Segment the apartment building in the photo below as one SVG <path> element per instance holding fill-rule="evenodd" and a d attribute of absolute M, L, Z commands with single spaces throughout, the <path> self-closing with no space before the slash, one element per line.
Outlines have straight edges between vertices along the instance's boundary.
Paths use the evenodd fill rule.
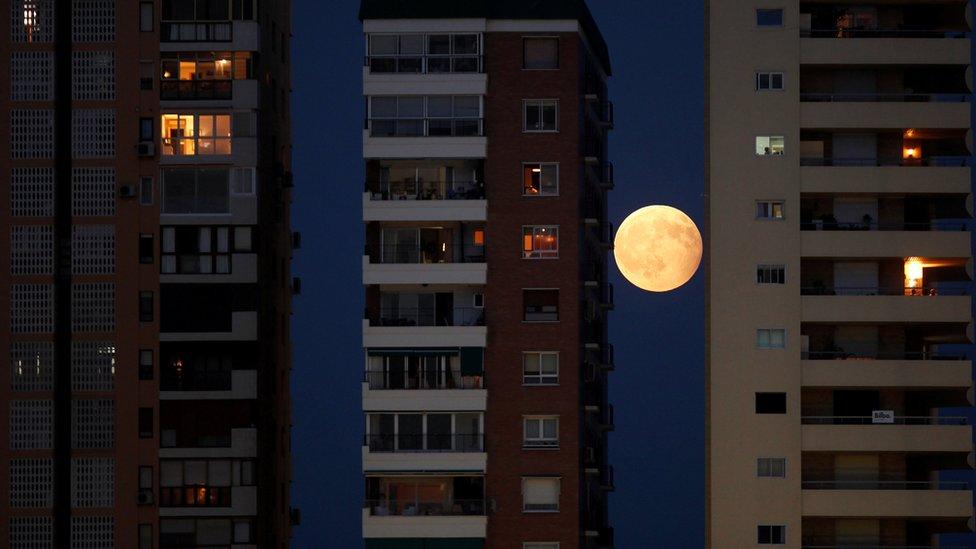
<path fill-rule="evenodd" d="M 972 362 L 960 347 L 972 344 L 972 241 L 971 16 L 969 2 L 950 0 L 916 1 L 875 0 L 856 4 L 842 1 L 756 2 L 710 0 L 707 4 L 707 367 L 707 534 L 710 547 L 946 547 L 946 535 L 970 531 L 974 504 L 970 485 L 946 481 L 942 473 L 972 469 L 973 433 L 959 409 L 972 406 Z"/>
<path fill-rule="evenodd" d="M 607 314 L 613 307 L 612 289 L 607 280 L 607 253 L 611 243 L 606 204 L 613 174 L 607 156 L 607 135 L 613 123 L 606 82 L 611 70 L 606 45 L 584 2 L 563 0 L 474 2 L 363 0 L 360 15 L 365 35 L 364 92 L 367 110 L 363 139 L 366 181 L 362 200 L 367 244 L 362 261 L 366 308 L 363 323 L 364 501 L 362 517 L 366 548 L 606 549 L 614 544 L 605 504 L 614 479 L 607 457 L 607 432 L 613 429 L 613 411 L 607 400 L 607 377 L 614 357 L 607 339 Z"/>
<path fill-rule="evenodd" d="M 289 70 L 290 3 L 285 0 L 1 0 L 0 11 L 0 109 L 5 130 L 0 133 L 0 461 L 0 546 L 14 548 L 286 548 L 290 537 L 289 400 L 291 280 Z"/>

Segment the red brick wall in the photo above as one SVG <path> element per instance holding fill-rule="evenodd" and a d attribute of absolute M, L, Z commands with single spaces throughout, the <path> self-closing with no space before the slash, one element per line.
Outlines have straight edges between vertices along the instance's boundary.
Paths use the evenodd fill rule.
<path fill-rule="evenodd" d="M 559 541 L 561 549 L 579 548 L 580 409 L 579 390 L 580 352 L 580 220 L 579 203 L 582 163 L 580 152 L 580 37 L 574 33 L 560 33 L 560 70 L 550 71 L 522 71 L 522 33 L 491 33 L 486 36 L 488 87 L 486 114 L 488 149 L 485 175 L 488 204 L 488 283 L 486 291 L 486 318 L 489 339 L 486 354 L 486 376 L 489 389 L 486 436 L 488 454 L 487 495 L 495 510 L 489 512 L 487 549 L 520 548 L 523 541 Z M 522 512 L 521 479 L 525 476 L 562 476 L 559 513 L 527 514 Z M 522 351 L 558 351 L 560 355 L 559 387 L 522 387 Z M 521 259 L 522 225 L 551 224 L 560 226 L 559 259 L 531 260 Z M 522 162 L 558 162 L 560 166 L 560 195 L 556 197 L 522 197 Z M 522 323 L 522 288 L 559 288 L 559 323 L 542 324 Z M 559 414 L 559 450 L 522 450 L 522 415 Z M 522 129 L 522 99 L 559 99 L 559 134 L 523 134 Z"/>

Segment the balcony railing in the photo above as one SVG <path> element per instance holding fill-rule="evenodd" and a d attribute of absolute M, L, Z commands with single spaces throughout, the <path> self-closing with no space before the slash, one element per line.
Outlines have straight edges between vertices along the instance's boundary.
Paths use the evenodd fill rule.
<path fill-rule="evenodd" d="M 443 316 L 436 309 L 420 308 L 382 308 L 377 319 L 371 318 L 371 325 L 389 327 L 426 327 L 467 326 L 484 326 L 484 308 L 462 308 L 454 307 Z"/>
<path fill-rule="evenodd" d="M 161 433 L 161 439 L 160 446 L 163 448 L 230 448 L 232 445 L 232 435 L 229 429 L 226 434 L 212 434 L 198 435 L 194 437 L 180 434 L 179 432 L 171 429 L 163 429 Z"/>
<path fill-rule="evenodd" d="M 485 198 L 485 192 L 484 183 L 469 181 L 440 182 L 436 181 L 405 181 L 389 182 L 378 181 L 374 182 L 366 182 L 366 192 L 371 194 L 371 200 L 481 200 Z"/>
<path fill-rule="evenodd" d="M 890 157 L 843 158 L 821 157 L 801 157 L 800 162 L 801 166 L 820 167 L 968 167 L 972 165 L 972 156 L 934 156 L 915 159 L 906 159 L 902 157 Z"/>
<path fill-rule="evenodd" d="M 963 426 L 968 424 L 968 418 L 960 416 L 955 417 L 949 416 L 897 416 L 885 423 L 879 423 L 871 416 L 803 416 L 800 424 L 809 425 L 936 425 Z"/>
<path fill-rule="evenodd" d="M 365 371 L 364 376 L 364 382 L 368 383 L 371 390 L 470 390 L 485 389 L 484 375 L 463 375 L 460 369 L 452 369 L 445 373 L 437 372 L 433 375 L 407 375 L 402 373 L 394 374 L 388 371 Z"/>
<path fill-rule="evenodd" d="M 484 246 L 460 246 L 447 248 L 443 252 L 439 247 L 407 246 L 394 244 L 379 247 L 380 254 L 373 253 L 373 247 L 367 247 L 367 253 L 373 263 L 390 264 L 433 264 L 456 263 L 484 263 L 486 259 Z"/>
<path fill-rule="evenodd" d="M 174 372 L 170 369 L 164 368 L 161 373 L 160 390 L 167 391 L 228 391 L 232 389 L 232 371 L 204 371 L 198 372 L 190 370 L 185 370 L 179 373 Z"/>
<path fill-rule="evenodd" d="M 816 38 L 961 38 L 969 38 L 971 33 L 960 30 L 914 29 L 894 28 L 819 28 L 817 29 L 801 29 L 800 33 L 801 37 Z"/>
<path fill-rule="evenodd" d="M 476 54 L 458 54 L 438 55 L 428 54 L 426 55 L 375 55 L 365 57 L 365 66 L 374 74 L 417 74 L 484 73 L 484 56 Z"/>
<path fill-rule="evenodd" d="M 431 434 L 375 434 L 365 435 L 364 443 L 373 452 L 430 452 L 435 453 L 450 452 L 475 453 L 484 451 L 484 434 Z"/>
<path fill-rule="evenodd" d="M 371 118 L 366 120 L 366 127 L 369 131 L 371 137 L 476 137 L 484 136 L 484 118 L 464 118 L 433 118 L 399 119 Z"/>
<path fill-rule="evenodd" d="M 233 80 L 160 80 L 160 99 L 165 100 L 229 100 L 233 98 Z"/>
<path fill-rule="evenodd" d="M 228 507 L 232 506 L 231 487 L 222 487 L 198 485 L 179 487 L 160 487 L 160 507 Z"/>
<path fill-rule="evenodd" d="M 894 222 L 888 221 L 876 222 L 872 221 L 852 222 L 839 222 L 833 219 L 819 219 L 815 220 L 801 220 L 801 231 L 965 231 L 969 230 L 969 223 L 964 220 L 936 219 L 926 222 Z"/>
<path fill-rule="evenodd" d="M 233 23 L 229 21 L 161 21 L 161 42 L 229 42 L 233 40 Z"/>
<path fill-rule="evenodd" d="M 852 286 L 844 287 L 835 287 L 819 286 L 801 287 L 801 295 L 808 296 L 967 296 L 971 294 L 967 283 L 959 282 L 959 286 L 902 287 L 856 287 Z"/>
<path fill-rule="evenodd" d="M 907 93 L 843 93 L 839 94 L 829 93 L 800 93 L 800 99 L 804 102 L 933 102 L 966 103 L 971 101 L 971 94 L 965 93 L 933 93 L 929 94 Z"/>
<path fill-rule="evenodd" d="M 963 482 L 924 481 L 882 480 L 846 480 L 844 481 L 802 481 L 802 489 L 809 490 L 941 490 L 952 491 L 969 490 L 969 483 Z"/>
<path fill-rule="evenodd" d="M 370 510 L 370 515 L 379 517 L 384 516 L 484 516 L 486 507 L 484 499 L 456 499 L 449 501 L 400 501 L 384 499 L 367 499 L 364 506 Z"/>
<path fill-rule="evenodd" d="M 888 360 L 922 360 L 945 361 L 957 361 L 968 360 L 966 353 L 957 353 L 896 351 L 866 353 L 862 352 L 849 352 L 838 349 L 821 351 L 801 351 L 801 360 L 860 360 L 865 361 Z"/>

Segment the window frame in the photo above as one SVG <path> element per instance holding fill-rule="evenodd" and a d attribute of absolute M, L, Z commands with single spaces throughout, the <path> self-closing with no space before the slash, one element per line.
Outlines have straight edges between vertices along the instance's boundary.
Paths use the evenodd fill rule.
<path fill-rule="evenodd" d="M 755 84 L 757 92 L 784 92 L 786 83 L 785 78 L 785 73 L 781 71 L 756 71 L 755 76 Z M 773 87 L 773 78 L 778 75 L 779 76 L 781 85 L 779 88 Z M 760 83 L 763 76 L 768 77 L 769 87 L 762 87 Z"/>
<path fill-rule="evenodd" d="M 528 387 L 551 387 L 559 385 L 560 353 L 557 351 L 523 351 L 522 354 L 522 385 Z M 538 374 L 527 374 L 525 361 L 526 357 L 531 355 L 537 355 L 539 363 L 539 369 Z M 551 356 L 555 358 L 555 363 L 556 369 L 554 375 L 547 375 L 543 373 L 542 366 L 544 356 Z M 552 382 L 545 382 L 548 378 L 553 378 Z M 538 381 L 531 381 L 534 379 Z"/>
<path fill-rule="evenodd" d="M 556 476 L 523 476 L 521 489 L 522 503 L 522 513 L 531 514 L 556 513 L 560 512 L 560 502 L 562 491 L 562 484 L 561 486 L 562 477 Z M 554 507 L 542 509 L 527 509 L 525 498 L 525 490 L 527 482 L 531 480 L 551 480 L 556 482 L 556 499 Z"/>
<path fill-rule="evenodd" d="M 522 322 L 533 324 L 539 323 L 546 324 L 556 323 L 560 322 L 559 317 L 560 313 L 559 300 L 559 288 L 522 288 Z M 540 291 L 555 292 L 557 298 L 555 315 L 555 319 L 551 320 L 526 320 L 526 311 L 525 296 L 526 292 L 535 292 Z"/>
<path fill-rule="evenodd" d="M 200 167 L 186 167 L 182 166 L 163 169 L 160 170 L 161 177 L 160 196 L 161 196 L 160 213 L 169 216 L 215 216 L 230 217 L 233 213 L 233 206 L 231 198 L 231 180 L 234 167 L 201 165 Z M 197 211 L 185 212 L 170 212 L 166 210 L 166 191 L 167 183 L 165 175 L 169 172 L 192 172 L 194 179 L 194 208 L 199 205 L 200 196 L 200 185 L 201 175 L 204 170 L 221 171 L 226 171 L 226 196 L 227 210 L 223 212 Z"/>
<path fill-rule="evenodd" d="M 560 133 L 560 102 L 558 98 L 540 98 L 538 99 L 523 99 L 522 112 L 522 133 L 538 134 Z M 539 115 L 540 127 L 537 129 L 530 129 L 527 124 L 528 118 L 527 113 L 530 105 L 536 105 L 539 109 Z M 553 129 L 546 129 L 543 112 L 548 103 L 555 107 L 555 120 Z"/>
<path fill-rule="evenodd" d="M 561 46 L 559 36 L 553 35 L 524 35 L 522 38 L 522 65 L 521 70 L 526 71 L 557 71 L 561 69 L 561 64 L 560 60 L 561 54 Z M 553 40 L 556 44 L 556 50 L 555 67 L 533 68 L 527 67 L 526 43 L 531 40 Z"/>
<path fill-rule="evenodd" d="M 755 27 L 761 29 L 781 29 L 785 27 L 785 9 L 782 7 L 757 7 L 755 10 Z M 765 13 L 774 13 L 779 12 L 780 19 L 778 24 L 764 24 L 760 22 L 760 14 Z"/>
<path fill-rule="evenodd" d="M 786 529 L 786 525 L 778 524 L 769 525 L 767 524 L 759 524 L 757 527 L 757 545 L 785 545 L 787 542 Z M 762 539 L 763 529 L 768 529 L 769 541 L 761 541 Z M 778 537 L 774 534 L 779 533 Z"/>
<path fill-rule="evenodd" d="M 560 162 L 522 162 L 522 179 L 523 183 L 522 196 L 530 198 L 558 197 L 560 194 Z M 540 170 L 539 175 L 539 191 L 535 194 L 526 192 L 530 187 L 525 185 L 525 180 L 526 170 L 530 168 Z M 555 192 L 545 192 L 542 182 L 543 171 L 548 167 L 555 167 Z"/>
<path fill-rule="evenodd" d="M 783 221 L 786 219 L 785 210 L 785 200 L 777 199 L 761 199 L 755 201 L 756 206 L 754 214 L 755 214 L 755 219 L 763 221 Z M 759 211 L 760 205 L 766 205 L 771 215 L 767 216 L 760 216 Z M 779 208 L 781 215 L 780 217 L 776 217 L 774 214 L 777 204 Z"/>
<path fill-rule="evenodd" d="M 757 478 L 787 478 L 787 458 L 783 457 L 757 457 L 756 468 L 756 474 Z M 782 475 L 778 475 L 772 474 L 773 469 L 772 464 L 775 462 L 782 462 Z M 768 462 L 768 468 L 769 474 L 762 474 L 762 465 L 763 461 Z"/>
<path fill-rule="evenodd" d="M 559 259 L 560 242 L 559 231 L 560 225 L 522 225 L 522 259 L 529 260 L 547 260 Z M 535 248 L 536 239 L 540 237 L 536 233 L 541 230 L 552 230 L 555 237 L 555 250 L 544 250 Z M 531 239 L 532 249 L 526 249 L 526 238 L 528 235 Z M 526 234 L 527 230 L 531 230 L 531 235 Z"/>
<path fill-rule="evenodd" d="M 781 158 L 787 156 L 786 138 L 785 134 L 757 134 L 755 137 L 755 144 L 754 155 L 758 158 Z M 768 143 L 769 154 L 763 154 L 759 152 L 760 142 L 763 138 L 769 140 Z M 774 139 L 782 139 L 782 151 L 778 154 L 774 152 L 772 141 Z"/>
<path fill-rule="evenodd" d="M 150 33 L 154 31 L 155 27 L 155 12 L 154 3 L 150 1 L 143 1 L 139 3 L 139 31 L 145 33 Z M 147 22 L 147 7 L 148 9 L 148 29 L 146 24 Z"/>
<path fill-rule="evenodd" d="M 234 131 L 234 112 L 201 112 L 185 113 L 163 112 L 160 115 L 160 146 L 163 157 L 183 158 L 188 157 L 227 157 L 233 155 L 235 138 Z M 165 136 L 167 129 L 181 129 L 186 118 L 191 119 L 193 126 L 192 135 L 177 137 Z M 217 131 L 219 118 L 226 118 L 229 135 L 219 135 Z M 201 136 L 201 122 L 208 118 L 211 125 L 211 136 Z M 187 141 L 192 142 L 192 152 L 177 152 L 177 149 L 182 149 Z M 172 121 L 174 116 L 177 123 L 177 128 L 168 128 L 167 121 Z M 200 145 L 209 142 L 212 147 L 206 153 Z M 222 146 L 226 146 L 226 152 L 218 151 Z"/>
<path fill-rule="evenodd" d="M 138 307 L 139 323 L 151 323 L 155 321 L 155 296 L 153 291 L 140 291 L 139 296 Z M 148 308 L 144 308 L 145 303 L 148 303 Z"/>
<path fill-rule="evenodd" d="M 782 350 L 786 349 L 787 341 L 787 330 L 784 328 L 756 328 L 756 348 L 760 350 Z M 782 346 L 772 346 L 772 336 L 774 332 L 782 332 Z M 763 332 L 768 332 L 767 341 L 769 342 L 767 346 L 762 346 L 760 343 L 760 334 Z"/>
<path fill-rule="evenodd" d="M 774 286 L 781 286 L 786 284 L 786 274 L 787 266 L 784 264 L 757 264 L 757 271 L 756 284 L 763 286 L 771 285 Z M 761 274 L 765 274 L 766 271 L 772 273 L 772 271 L 783 271 L 778 281 L 780 282 L 770 281 L 773 277 L 767 277 L 765 281 L 761 280 Z"/>
<path fill-rule="evenodd" d="M 522 422 L 523 431 L 522 442 L 523 449 L 539 450 L 540 449 L 553 449 L 558 450 L 560 446 L 559 425 L 559 415 L 522 415 Z M 555 421 L 555 438 L 549 438 L 544 436 L 545 428 L 545 422 Z M 538 423 L 539 437 L 530 438 L 528 435 L 528 427 L 531 422 Z"/>

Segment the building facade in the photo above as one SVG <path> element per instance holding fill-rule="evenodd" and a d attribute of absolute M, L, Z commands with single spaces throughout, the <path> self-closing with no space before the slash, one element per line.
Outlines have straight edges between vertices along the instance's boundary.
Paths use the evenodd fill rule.
<path fill-rule="evenodd" d="M 972 406 L 972 363 L 960 347 L 972 344 L 972 246 L 969 228 L 972 212 L 971 49 L 969 4 L 962 1 L 784 2 L 774 3 L 709 0 L 706 10 L 707 212 L 707 534 L 709 547 L 749 547 L 771 543 L 793 547 L 938 547 L 949 533 L 969 532 L 974 507 L 969 484 L 948 482 L 944 473 L 972 469 L 972 430 L 958 409 Z"/>
<path fill-rule="evenodd" d="M 289 403 L 291 277 L 289 70 L 290 3 L 286 0 L 2 0 L 0 6 L 0 111 L 5 129 L 0 136 L 0 404 L 0 545 L 12 548 L 287 547 L 291 535 Z"/>
<path fill-rule="evenodd" d="M 605 322 L 614 302 L 606 274 L 610 235 L 605 206 L 613 175 L 607 157 L 607 135 L 613 121 L 605 83 L 611 69 L 605 43 L 583 2 L 470 2 L 363 0 L 361 12 L 365 36 L 364 92 L 367 111 L 363 140 L 366 179 L 363 207 L 367 246 L 363 257 L 365 373 L 363 383 L 365 500 L 362 520 L 366 547 L 571 549 L 612 547 L 613 536 L 607 520 L 606 500 L 614 482 L 606 451 L 607 432 L 613 429 L 612 407 L 607 402 L 607 375 L 614 365 Z"/>

